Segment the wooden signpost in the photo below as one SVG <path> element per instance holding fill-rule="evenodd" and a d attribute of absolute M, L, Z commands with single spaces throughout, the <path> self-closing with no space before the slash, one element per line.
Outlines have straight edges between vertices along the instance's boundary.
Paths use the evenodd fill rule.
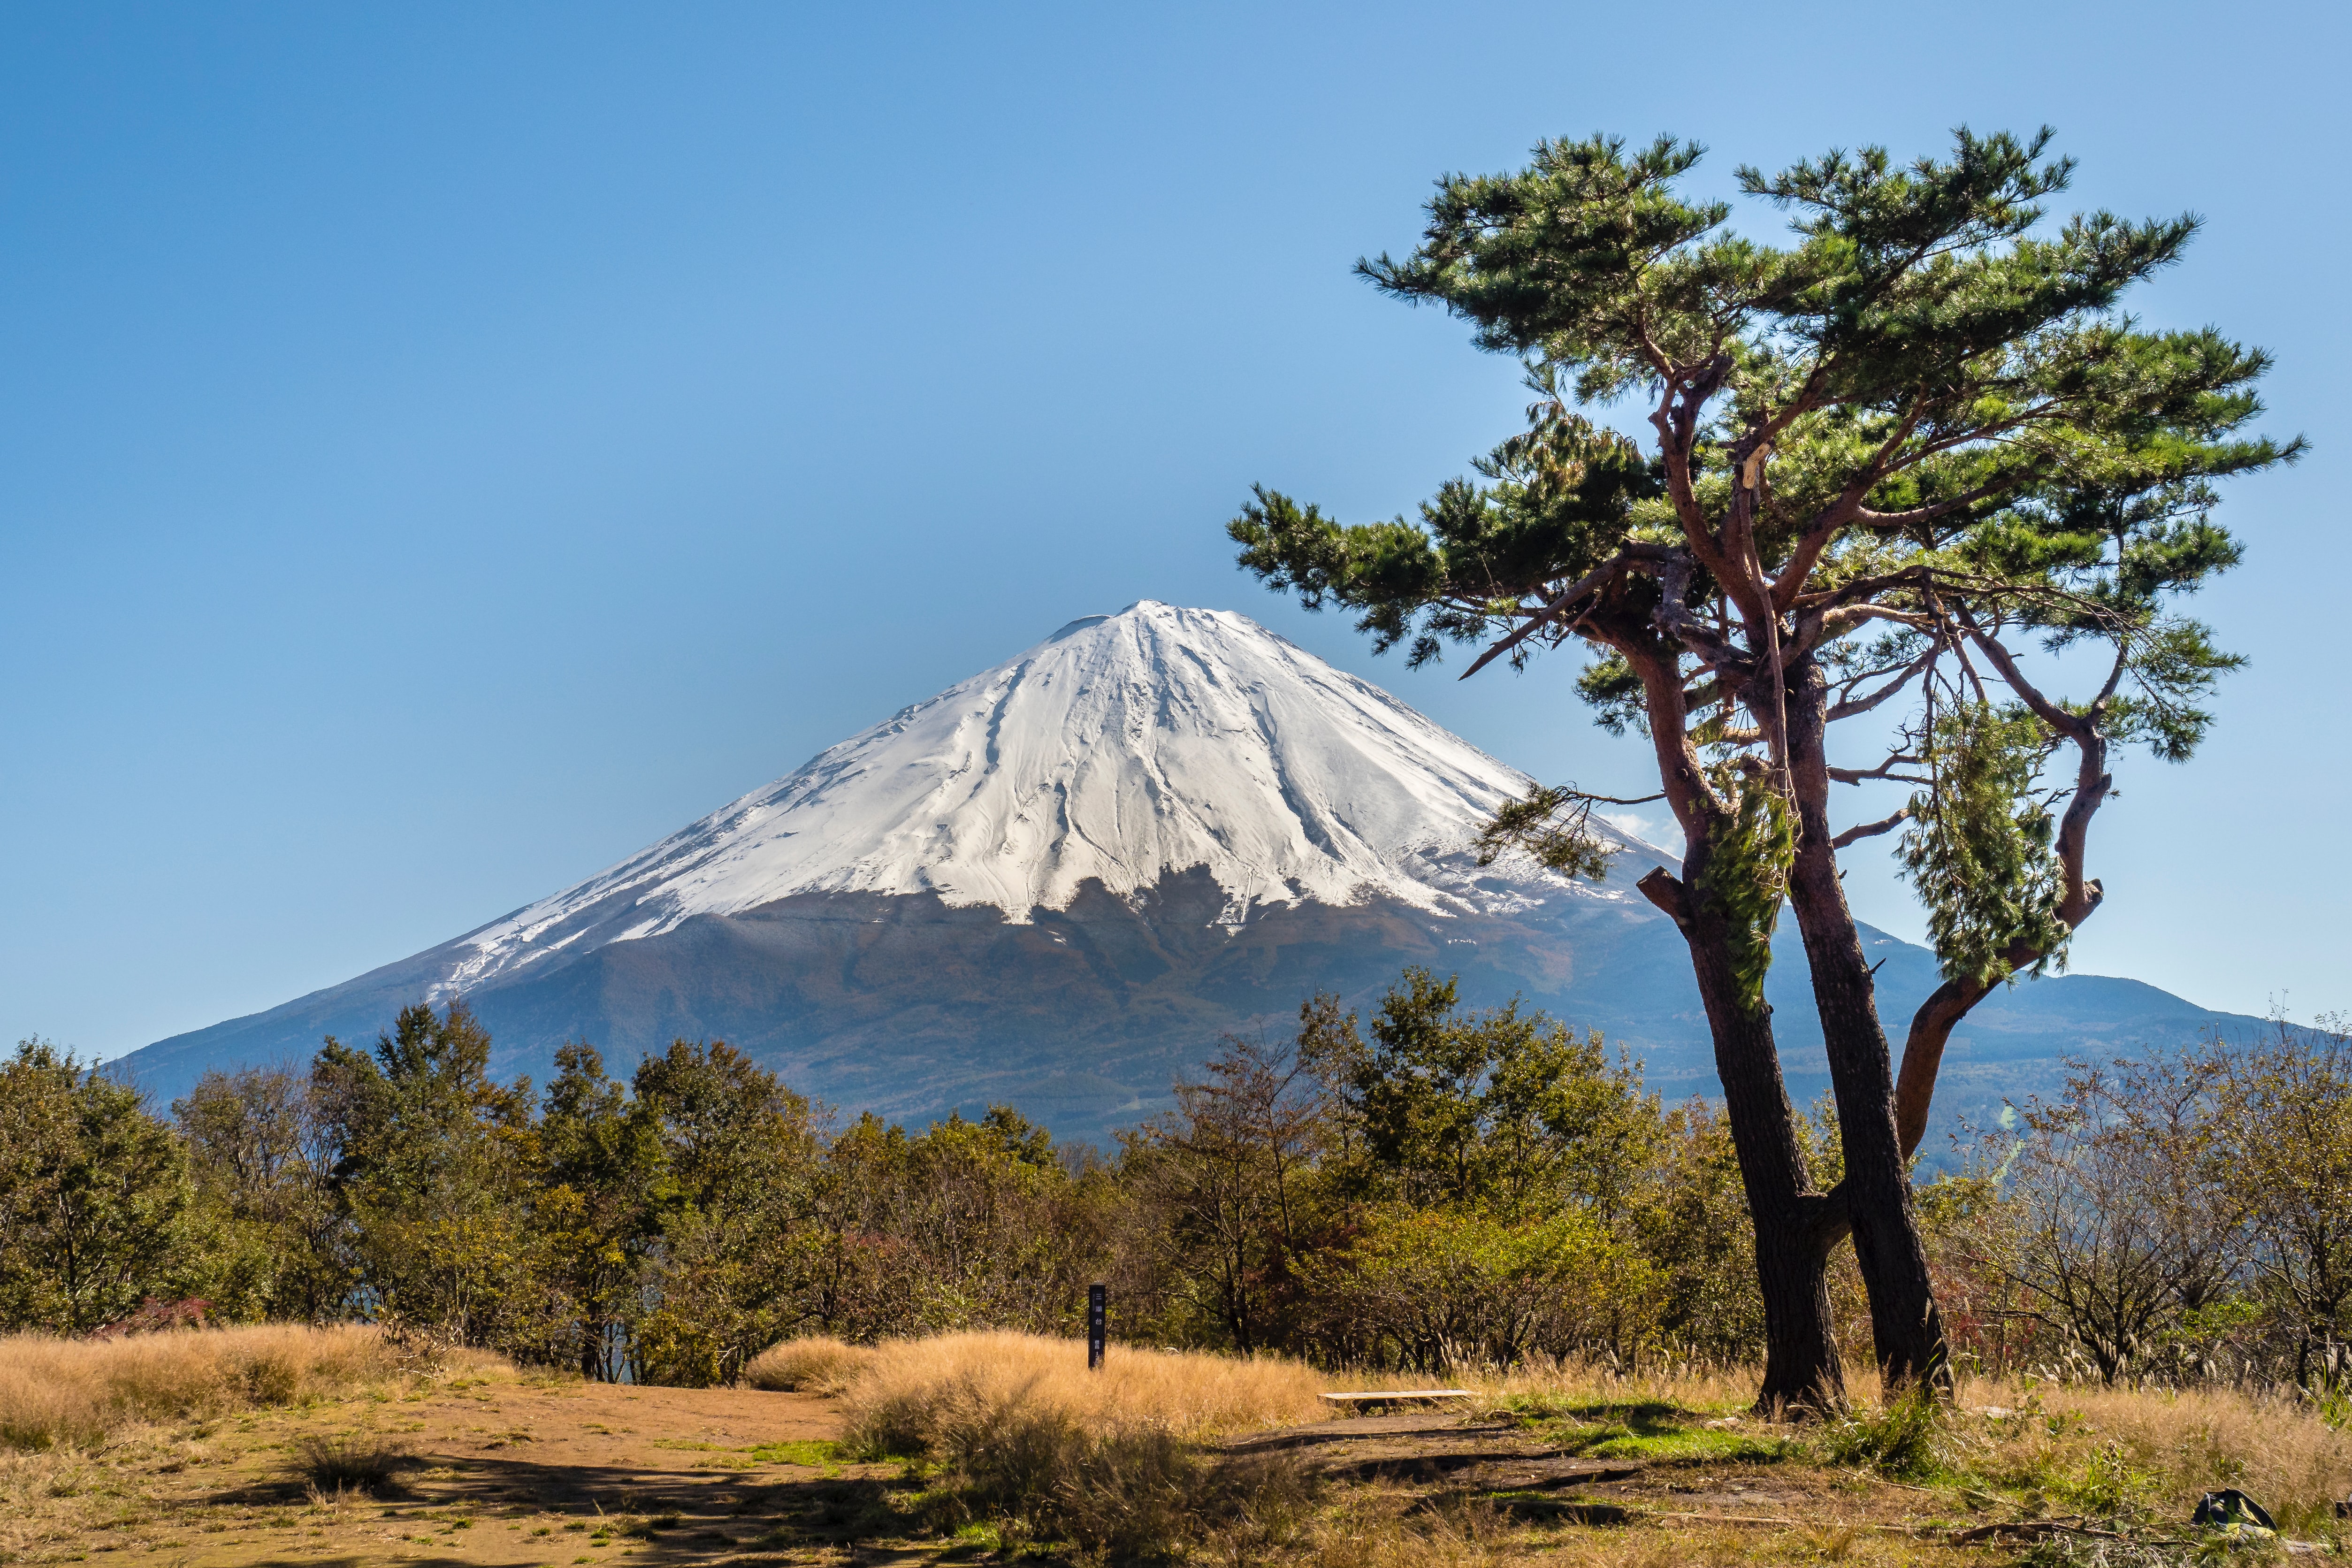
<path fill-rule="evenodd" d="M 1089 1286 L 1087 1313 L 1087 1363 L 1089 1370 L 1098 1371 L 1103 1363 L 1107 1336 L 1107 1287 L 1098 1283 Z"/>

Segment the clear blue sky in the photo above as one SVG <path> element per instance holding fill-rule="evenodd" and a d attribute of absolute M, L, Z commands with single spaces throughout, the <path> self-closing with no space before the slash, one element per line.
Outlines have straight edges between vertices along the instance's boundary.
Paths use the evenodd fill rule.
<path fill-rule="evenodd" d="M 1374 658 L 1339 618 L 1305 616 L 1235 574 L 1220 527 L 1255 479 L 1363 518 L 1403 510 L 1513 426 L 1524 399 L 1512 363 L 1474 353 L 1457 323 L 1382 301 L 1347 272 L 1359 253 L 1409 246 L 1433 175 L 1513 166 L 1539 135 L 1671 131 L 1709 143 L 1705 180 L 1865 141 L 1935 152 L 1951 126 L 2059 128 L 2083 205 L 2209 219 L 2189 261 L 2139 301 L 2152 322 L 2216 325 L 2276 351 L 2272 428 L 2318 443 L 2300 469 L 2239 484 L 2227 509 L 2252 557 L 2203 606 L 2252 666 L 2228 684 L 2214 740 L 2187 769 L 2128 758 L 2092 850 L 2111 897 L 2077 943 L 2078 969 L 2140 976 L 2212 1006 L 2310 1013 L 2352 1005 L 2342 642 L 2347 494 L 2345 13 L 2315 5 L 1116 6 L 622 6 L 12 5 L 0 20 L 0 1034 L 46 1036 L 102 1056 L 270 1005 L 438 942 L 591 872 L 1072 618 L 1148 597 L 1245 610 L 1536 774 L 1638 792 L 1643 754 L 1596 731 L 1569 691 L 1570 664 L 1470 682 Z M 1850 882 L 1864 917 L 1907 935 L 1921 929 L 1901 888 L 1867 865 Z"/>

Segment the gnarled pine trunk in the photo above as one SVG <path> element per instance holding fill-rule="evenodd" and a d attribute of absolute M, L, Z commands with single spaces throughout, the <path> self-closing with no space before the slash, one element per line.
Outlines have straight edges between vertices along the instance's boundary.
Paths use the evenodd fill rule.
<path fill-rule="evenodd" d="M 1886 1387 L 1948 1383 L 1948 1355 L 1913 1205 L 1906 1150 L 1897 1132 L 1889 1046 L 1877 1012 L 1874 982 L 1840 879 L 1828 815 L 1829 777 L 1824 746 L 1828 685 L 1818 664 L 1805 658 L 1789 672 L 1789 760 L 1798 814 L 1798 843 L 1789 892 L 1803 940 L 1835 1094 L 1845 1163 L 1843 1216 L 1824 1215 L 1829 1237 L 1849 1222 L 1870 1304 L 1877 1363 Z"/>
<path fill-rule="evenodd" d="M 1758 1408 L 1834 1411 L 1844 1405 L 1842 1364 L 1826 1284 L 1827 1246 L 1819 1222 L 1824 1197 L 1813 1190 L 1781 1074 L 1767 1003 L 1748 994 L 1733 971 L 1731 930 L 1724 917 L 1685 891 L 1704 873 L 1704 843 L 1685 862 L 1685 883 L 1655 869 L 1639 884 L 1643 893 L 1671 915 L 1686 938 L 1715 1045 L 1717 1070 L 1754 1226 L 1759 1282 L 1765 1314 L 1766 1363 Z"/>

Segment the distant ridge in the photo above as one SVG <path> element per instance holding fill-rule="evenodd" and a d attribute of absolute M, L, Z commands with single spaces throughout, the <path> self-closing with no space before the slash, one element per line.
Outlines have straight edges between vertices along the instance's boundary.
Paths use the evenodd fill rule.
<path fill-rule="evenodd" d="M 1097 1137 L 1166 1103 L 1170 1077 L 1195 1067 L 1224 1030 L 1280 1030 L 1318 989 L 1369 1004 L 1406 963 L 1461 974 L 1465 996 L 1486 1005 L 1517 994 L 1574 1023 L 1603 1028 L 1646 1058 L 1652 1082 L 1671 1094 L 1712 1091 L 1711 1050 L 1677 935 L 1630 885 L 1665 853 L 1608 829 L 1622 852 L 1604 883 L 1571 883 L 1526 861 L 1479 868 L 1471 850 L 1477 826 L 1530 781 L 1400 702 L 1238 615 L 1143 601 L 1115 615 L 1080 617 L 1019 656 L 889 718 L 614 867 L 438 946 L 261 1014 L 174 1037 L 124 1058 L 117 1069 L 168 1099 L 212 1066 L 306 1058 L 324 1034 L 368 1039 L 405 1003 L 464 994 L 495 1033 L 497 1070 L 544 1076 L 559 1044 L 585 1037 L 623 1066 L 676 1037 L 727 1038 L 828 1102 L 912 1119 L 1009 1100 L 1067 1134 Z M 2061 1054 L 2120 1048 L 2243 1023 L 2133 982 L 2072 977 L 2025 984 L 1990 999 L 1955 1038 L 1938 1110 L 1989 1110 L 2005 1093 L 2047 1085 Z M 1794 1094 L 1822 1085 L 1800 946 L 1790 941 L 1771 977 Z M 1931 954 L 1868 931 L 1885 960 L 1878 984 L 1892 1029 L 1937 982 Z"/>

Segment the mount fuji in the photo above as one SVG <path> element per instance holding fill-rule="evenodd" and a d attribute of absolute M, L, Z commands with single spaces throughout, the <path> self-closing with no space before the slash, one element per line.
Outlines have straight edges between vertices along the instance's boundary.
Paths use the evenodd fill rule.
<path fill-rule="evenodd" d="M 1491 1005 L 1515 994 L 1635 1049 L 1664 1093 L 1712 1092 L 1711 1050 L 1678 935 L 1631 887 L 1667 853 L 1607 827 L 1618 852 L 1601 883 L 1570 881 L 1527 862 L 1478 866 L 1471 847 L 1479 826 L 1531 781 L 1381 691 L 1238 615 L 1147 602 L 1072 622 L 1015 658 L 907 709 L 615 866 L 436 947 L 265 1012 L 154 1043 L 114 1068 L 165 1100 L 211 1068 L 305 1059 L 326 1034 L 365 1040 L 407 1003 L 465 997 L 494 1034 L 494 1070 L 543 1076 L 564 1040 L 592 1040 L 620 1068 L 677 1037 L 727 1039 L 823 1101 L 911 1120 L 1004 1100 L 1068 1135 L 1098 1137 L 1165 1106 L 1171 1077 L 1198 1066 L 1227 1030 L 1278 1032 L 1316 990 L 1367 1004 L 1409 963 L 1459 975 L 1466 1000 Z M 2229 1019 L 2136 982 L 2076 976 L 2022 984 L 1989 1000 L 1954 1038 L 1939 1110 L 1984 1110 L 2006 1092 L 2042 1087 L 2060 1056 L 2179 1038 Z M 1799 944 L 1785 942 L 1772 974 L 1792 1094 L 1825 1086 Z M 1881 957 L 1881 1005 L 1897 1021 L 1937 983 L 1931 954 L 1866 930 Z"/>

